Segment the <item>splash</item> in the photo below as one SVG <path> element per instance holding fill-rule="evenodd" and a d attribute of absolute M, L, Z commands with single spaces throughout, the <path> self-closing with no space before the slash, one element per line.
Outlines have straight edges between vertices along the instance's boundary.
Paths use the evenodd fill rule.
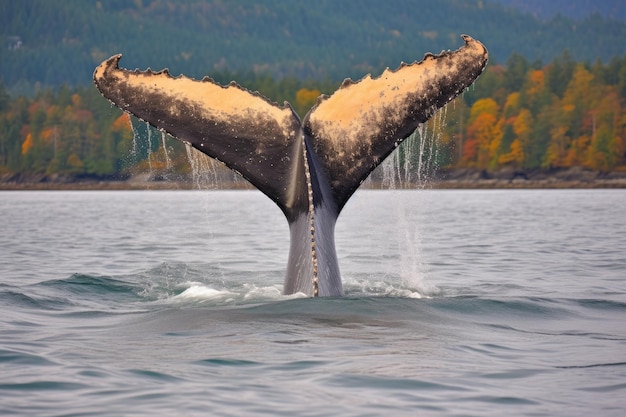
<path fill-rule="evenodd" d="M 420 124 L 413 134 L 404 141 L 402 145 L 385 160 L 382 165 L 382 187 L 393 190 L 402 189 L 429 189 L 429 183 L 438 168 L 439 146 L 441 136 L 446 124 L 447 114 L 447 105 L 442 110 L 438 112 L 426 123 Z M 397 220 L 395 231 L 399 250 L 401 287 L 402 291 L 412 291 L 413 296 L 438 293 L 438 288 L 426 282 L 427 266 L 422 257 L 422 234 L 420 228 L 421 223 L 409 219 L 408 213 L 420 207 L 409 207 L 404 204 L 394 204 L 395 216 Z M 427 204 L 428 197 L 425 193 L 418 204 Z"/>
<path fill-rule="evenodd" d="M 418 212 L 424 212 L 418 207 L 408 207 L 405 205 L 396 205 L 395 209 L 397 221 L 396 237 L 399 250 L 399 273 L 401 281 L 400 284 L 403 289 L 411 289 L 423 295 L 434 294 L 439 292 L 438 288 L 428 282 L 429 268 L 423 257 L 423 232 L 421 227 L 424 221 L 415 221 L 414 217 L 410 220 L 406 213 L 410 210 Z M 428 204 L 428 196 L 423 192 L 418 205 L 424 205 Z"/>
<path fill-rule="evenodd" d="M 220 179 L 218 174 L 219 162 L 195 150 L 189 143 L 185 143 L 185 147 L 188 161 L 191 168 L 192 181 L 196 189 L 220 189 Z"/>
<path fill-rule="evenodd" d="M 164 154 L 166 165 L 166 170 L 169 171 L 172 169 L 172 162 L 170 157 L 169 154 L 166 142 L 166 133 L 163 131 L 161 131 L 161 135 L 162 147 Z"/>
<path fill-rule="evenodd" d="M 381 183 L 383 188 L 392 189 L 399 189 L 416 188 L 420 189 L 427 188 L 430 180 L 436 172 L 438 167 L 439 151 L 439 143 L 443 129 L 445 128 L 447 115 L 447 105 L 442 110 L 438 112 L 426 123 L 420 124 L 416 130 L 403 142 L 401 146 L 386 159 L 381 165 L 382 179 Z"/>
<path fill-rule="evenodd" d="M 152 130 L 150 125 L 146 121 L 147 139 L 147 158 L 150 172 L 152 175 L 153 169 L 152 160 L 151 155 L 152 157 Z"/>
<path fill-rule="evenodd" d="M 138 133 L 137 128 L 136 130 L 134 124 L 133 126 L 132 117 L 130 113 L 124 113 L 127 115 L 128 121 L 132 131 L 133 135 L 133 141 L 131 153 L 134 158 L 136 158 L 137 154 Z"/>
<path fill-rule="evenodd" d="M 137 165 L 147 160 L 149 178 L 153 176 L 154 172 L 152 153 L 153 144 L 152 143 L 152 127 L 146 122 L 142 122 L 136 119 L 133 121 L 134 118 L 131 114 L 127 113 L 129 124 L 132 131 L 132 148 L 130 152 L 131 164 L 129 165 Z"/>

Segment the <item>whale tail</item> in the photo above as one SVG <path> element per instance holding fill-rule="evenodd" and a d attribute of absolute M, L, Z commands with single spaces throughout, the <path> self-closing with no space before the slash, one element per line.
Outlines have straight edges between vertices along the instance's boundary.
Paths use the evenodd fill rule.
<path fill-rule="evenodd" d="M 281 106 L 234 83 L 222 87 L 211 79 L 194 80 L 184 76 L 172 77 L 168 71 L 131 71 L 119 68 L 120 55 L 113 56 L 98 66 L 94 73 L 94 82 L 101 93 L 115 105 L 221 162 L 242 176 L 276 203 L 290 222 L 291 246 L 285 288 L 286 294 L 301 291 L 311 295 L 338 295 L 343 293 L 334 246 L 334 224 L 345 203 L 372 171 L 422 123 L 471 85 L 484 69 L 488 59 L 487 49 L 479 42 L 463 34 L 465 44 L 458 50 L 426 55 L 422 61 L 402 65 L 395 70 L 386 70 L 378 77 L 367 76 L 356 82 L 348 79 L 330 96 L 321 96 L 302 121 L 287 102 Z"/>

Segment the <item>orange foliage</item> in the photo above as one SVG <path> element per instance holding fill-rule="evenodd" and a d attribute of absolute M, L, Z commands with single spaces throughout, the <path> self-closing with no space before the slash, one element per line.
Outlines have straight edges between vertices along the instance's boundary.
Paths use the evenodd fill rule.
<path fill-rule="evenodd" d="M 513 129 L 518 138 L 527 139 L 531 132 L 533 121 L 532 115 L 528 109 L 522 109 L 519 114 L 515 119 L 513 123 Z"/>
<path fill-rule="evenodd" d="M 490 114 L 494 116 L 495 119 L 499 113 L 499 107 L 495 100 L 491 98 L 478 99 L 471 108 L 470 112 L 469 123 L 471 124 L 479 115 L 484 114 Z"/>
<path fill-rule="evenodd" d="M 56 134 L 57 129 L 55 128 L 57 127 L 47 127 L 42 130 L 39 136 L 41 139 L 47 142 L 50 142 L 55 137 L 52 135 Z"/>
<path fill-rule="evenodd" d="M 525 91 L 528 96 L 533 97 L 537 95 L 542 92 L 545 88 L 545 74 L 543 70 L 534 70 L 529 73 L 527 79 L 526 91 Z"/>
<path fill-rule="evenodd" d="M 572 141 L 565 160 L 565 166 L 585 166 L 585 150 L 588 146 L 590 142 L 590 138 L 587 136 L 581 136 Z"/>
<path fill-rule="evenodd" d="M 510 148 L 511 148 L 510 152 L 503 154 L 498 157 L 498 163 L 502 165 L 511 164 L 515 164 L 518 168 L 523 164 L 524 160 L 524 153 L 521 141 L 518 139 L 516 139 L 511 143 Z"/>
<path fill-rule="evenodd" d="M 128 115 L 124 113 L 124 114 L 121 115 L 113 122 L 112 127 L 112 131 L 117 132 L 130 132 L 132 131 L 132 127 L 130 123 L 130 120 Z"/>
<path fill-rule="evenodd" d="M 490 113 L 479 113 L 476 117 L 472 124 L 467 128 L 467 141 L 464 146 L 464 159 L 469 162 L 474 166 L 481 169 L 486 169 L 489 165 L 490 159 L 492 156 L 492 142 L 501 140 L 501 128 L 495 116 Z"/>
<path fill-rule="evenodd" d="M 528 69 L 519 92 L 511 90 L 506 67 L 493 64 L 472 90 L 457 99 L 448 109 L 447 123 L 441 127 L 442 161 L 452 167 L 470 167 L 496 170 L 505 165 L 523 168 L 566 168 L 578 165 L 606 172 L 626 166 L 626 89 L 620 77 L 626 69 L 626 57 L 619 71 L 609 66 L 599 69 L 579 64 L 570 72 L 554 72 L 554 66 Z M 51 154 L 60 155 L 56 168 L 60 172 L 86 172 L 102 166 L 128 166 L 119 154 L 129 150 L 133 131 L 127 114 L 113 115 L 107 105 L 104 111 L 84 95 L 74 92 L 67 103 L 67 90 L 56 103 L 54 94 L 43 94 L 36 98 L 16 98 L 0 118 L 11 125 L 15 146 L 11 147 L 14 160 L 28 155 L 28 163 L 41 169 L 50 169 Z M 268 78 L 255 87 L 261 91 L 274 89 L 281 91 L 281 99 L 291 97 L 296 111 L 305 114 L 316 102 L 321 90 L 295 83 L 280 85 Z M 159 167 L 166 156 L 152 153 L 150 162 Z M 481 80 L 491 83 L 482 91 Z M 560 76 L 566 74 L 571 79 L 565 80 Z M 107 159 L 106 164 L 101 164 L 100 159 Z"/>
<path fill-rule="evenodd" d="M 499 106 L 497 101 L 490 97 L 478 99 L 471 108 L 464 137 L 463 154 L 457 164 L 484 169 L 495 169 L 504 165 L 514 165 L 518 167 L 549 167 L 566 168 L 572 166 L 583 166 L 598 170 L 610 170 L 626 163 L 626 120 L 624 98 L 620 96 L 618 86 L 604 84 L 589 70 L 583 65 L 577 65 L 562 96 L 558 97 L 548 87 L 547 69 L 532 69 L 528 71 L 523 88 L 519 91 L 509 91 Z M 505 127 L 507 138 L 507 144 L 503 143 Z"/>
<path fill-rule="evenodd" d="M 22 142 L 21 154 L 23 155 L 27 155 L 30 149 L 33 147 L 34 143 L 33 138 L 31 133 L 28 133 L 23 143 Z"/>

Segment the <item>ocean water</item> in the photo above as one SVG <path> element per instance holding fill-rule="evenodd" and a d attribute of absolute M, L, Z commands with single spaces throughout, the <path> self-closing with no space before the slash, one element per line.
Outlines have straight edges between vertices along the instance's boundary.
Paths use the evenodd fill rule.
<path fill-rule="evenodd" d="M 456 190 L 362 191 L 349 202 L 337 225 L 337 250 L 347 295 L 339 299 L 281 295 L 288 248 L 288 227 L 278 208 L 261 194 L 253 191 L 0 192 L 0 416 L 310 416 L 623 416 L 626 408 L 626 190 Z"/>

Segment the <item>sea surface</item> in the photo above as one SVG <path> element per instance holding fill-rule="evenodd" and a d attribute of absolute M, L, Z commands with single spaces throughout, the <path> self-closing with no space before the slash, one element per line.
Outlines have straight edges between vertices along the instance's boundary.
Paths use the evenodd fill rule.
<path fill-rule="evenodd" d="M 288 227 L 279 208 L 257 191 L 196 191 L 0 192 L 0 416 L 626 416 L 626 190 L 360 190 L 347 205 L 336 226 L 337 250 L 347 296 L 338 299 L 281 295 L 288 250 Z"/>

